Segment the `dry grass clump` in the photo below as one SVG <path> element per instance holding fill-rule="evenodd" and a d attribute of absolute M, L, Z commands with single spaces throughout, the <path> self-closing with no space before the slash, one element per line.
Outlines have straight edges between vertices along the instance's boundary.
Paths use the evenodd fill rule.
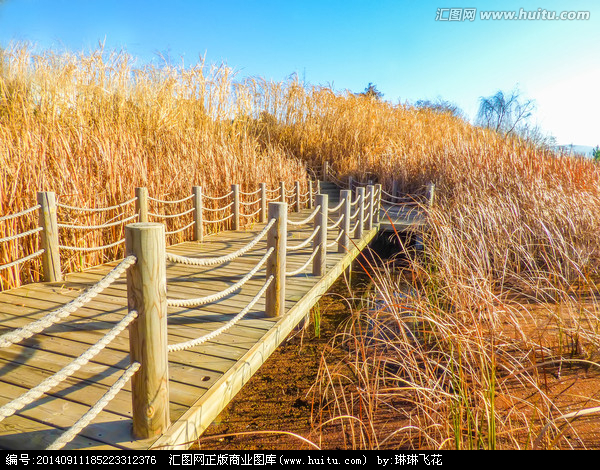
<path fill-rule="evenodd" d="M 135 186 L 146 186 L 151 196 L 161 199 L 180 199 L 190 194 L 192 185 L 201 185 L 205 194 L 217 196 L 229 192 L 231 183 L 240 183 L 242 191 L 253 191 L 264 181 L 272 188 L 284 180 L 290 188 L 294 180 L 301 180 L 304 190 L 306 179 L 305 165 L 277 143 L 262 143 L 247 132 L 248 100 L 230 68 L 208 67 L 201 63 L 189 68 L 137 66 L 129 55 L 98 50 L 88 55 L 46 52 L 36 55 L 28 47 L 16 46 L 0 53 L 0 214 L 12 214 L 35 204 L 37 190 L 55 191 L 60 202 L 75 206 L 106 207 L 132 198 Z M 121 238 L 122 227 L 86 234 L 65 232 L 61 244 L 79 246 L 99 246 Z M 39 261 L 35 261 L 0 272 L 0 288 L 15 286 L 20 282 L 39 279 Z M 61 252 L 64 270 L 75 269 L 119 256 L 121 247 L 89 255 Z M 0 265 L 36 251 L 38 243 L 36 235 L 14 242 L 0 244 Z M 0 238 L 24 231 L 37 223 L 35 214 L 0 224 Z M 94 225 L 118 216 L 118 212 L 106 213 L 102 219 L 63 211 L 64 223 Z M 189 215 L 166 229 L 173 230 L 191 222 Z M 184 232 L 181 237 L 173 236 L 171 242 L 179 241 L 190 232 Z M 163 208 L 156 206 L 151 211 L 160 213 Z"/>

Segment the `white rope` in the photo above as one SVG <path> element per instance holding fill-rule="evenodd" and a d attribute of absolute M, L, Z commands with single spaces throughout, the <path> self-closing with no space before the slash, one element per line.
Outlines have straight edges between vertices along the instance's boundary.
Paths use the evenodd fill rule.
<path fill-rule="evenodd" d="M 153 201 L 155 202 L 167 204 L 176 204 L 184 202 L 193 198 L 195 194 L 193 194 L 178 200 L 164 200 L 158 199 L 148 196 L 148 199 Z"/>
<path fill-rule="evenodd" d="M 241 205 L 249 206 L 260 202 L 261 200 L 260 198 L 250 202 L 240 202 L 240 206 Z"/>
<path fill-rule="evenodd" d="M 223 222 L 233 217 L 234 214 L 232 213 L 220 219 L 212 220 L 204 220 L 204 223 L 218 223 Z"/>
<path fill-rule="evenodd" d="M 225 206 L 218 208 L 212 208 L 204 207 L 203 209 L 210 212 L 216 212 L 221 211 L 227 209 L 232 206 L 233 206 L 234 202 L 233 200 L 232 202 Z"/>
<path fill-rule="evenodd" d="M 203 195 L 204 198 L 211 200 L 219 200 L 224 199 L 232 195 L 234 191 L 230 191 L 230 192 L 222 196 L 214 197 L 206 195 Z"/>
<path fill-rule="evenodd" d="M 1 222 L 15 218 L 29 213 L 41 208 L 41 204 L 40 206 L 39 204 L 34 206 L 16 213 L 0 217 L 0 222 Z"/>
<path fill-rule="evenodd" d="M 274 251 L 274 247 L 271 247 L 252 270 L 241 279 L 226 289 L 222 291 L 208 296 L 188 299 L 167 299 L 167 305 L 174 307 L 195 307 L 207 304 L 221 299 L 240 288 L 260 270 L 263 265 Z"/>
<path fill-rule="evenodd" d="M 49 446 L 46 450 L 60 450 L 85 428 L 110 402 L 116 395 L 126 384 L 140 367 L 140 362 L 134 362 L 128 367 L 119 379 L 115 382 L 92 408 L 87 412 L 70 428 Z"/>
<path fill-rule="evenodd" d="M 277 188 L 271 189 L 266 189 L 267 194 L 268 193 L 272 193 L 270 194 L 280 191 L 280 189 L 278 186 Z"/>
<path fill-rule="evenodd" d="M 338 234 L 337 238 L 330 243 L 327 244 L 327 248 L 329 248 L 333 247 L 338 243 L 342 236 L 344 232 L 344 230 L 340 230 L 339 234 Z"/>
<path fill-rule="evenodd" d="M 61 228 L 78 229 L 100 229 L 107 228 L 122 224 L 134 219 L 134 218 L 138 217 L 138 214 L 135 214 L 126 218 L 104 224 L 98 225 L 73 225 L 58 223 L 57 226 Z"/>
<path fill-rule="evenodd" d="M 396 206 L 401 206 L 407 204 L 406 202 L 393 202 L 383 199 L 381 199 L 381 202 L 389 205 Z"/>
<path fill-rule="evenodd" d="M 264 293 L 274 278 L 272 274 L 259 291 L 250 302 L 248 305 L 226 324 L 212 332 L 195 339 L 184 342 L 169 345 L 168 350 L 169 352 L 185 350 L 197 346 L 213 339 L 233 326 L 247 314 Z"/>
<path fill-rule="evenodd" d="M 43 230 L 43 227 L 37 227 L 37 228 L 24 232 L 11 236 L 6 237 L 4 238 L 0 238 L 0 243 L 6 242 L 18 239 L 38 232 Z"/>
<path fill-rule="evenodd" d="M 192 222 L 183 227 L 180 228 L 172 231 L 165 231 L 165 235 L 170 235 L 178 233 L 183 231 L 193 226 L 193 225 L 197 222 L 193 221 Z"/>
<path fill-rule="evenodd" d="M 41 254 L 46 250 L 42 249 L 41 249 L 29 255 L 11 262 L 0 266 L 0 271 L 11 267 L 29 260 Z"/>
<path fill-rule="evenodd" d="M 357 197 L 354 202 L 351 202 L 350 205 L 351 207 L 355 206 L 359 201 L 360 199 L 357 195 Z"/>
<path fill-rule="evenodd" d="M 110 244 L 96 247 L 76 247 L 61 245 L 59 245 L 59 248 L 62 249 L 74 251 L 87 252 L 97 251 L 114 247 L 121 244 L 125 242 L 125 238 L 124 238 Z"/>
<path fill-rule="evenodd" d="M 103 278 L 79 296 L 62 307 L 25 326 L 4 334 L 0 336 L 0 348 L 4 348 L 19 342 L 36 334 L 65 318 L 98 295 L 115 281 L 131 266 L 136 262 L 135 256 L 131 255 L 124 259 Z"/>
<path fill-rule="evenodd" d="M 343 214 L 339 216 L 337 222 L 330 226 L 329 225 L 327 226 L 328 230 L 334 229 L 338 227 L 341 223 L 343 220 Z"/>
<path fill-rule="evenodd" d="M 317 214 L 321 208 L 321 206 L 317 206 L 313 212 L 306 219 L 299 221 L 293 221 L 288 219 L 288 224 L 294 226 L 298 226 L 303 225 L 313 220 L 313 219 Z"/>
<path fill-rule="evenodd" d="M 195 210 L 195 208 L 192 208 L 188 210 L 180 213 L 169 215 L 161 214 L 157 214 L 149 212 L 147 214 L 158 218 L 174 218 L 189 214 Z"/>
<path fill-rule="evenodd" d="M 166 259 L 171 262 L 188 265 L 199 266 L 211 266 L 225 263 L 233 260 L 249 251 L 252 248 L 263 238 L 276 221 L 276 219 L 271 219 L 259 234 L 247 244 L 234 252 L 220 257 L 210 258 L 193 258 L 177 255 L 170 253 L 166 253 Z"/>
<path fill-rule="evenodd" d="M 338 205 L 334 207 L 330 208 L 328 208 L 328 212 L 333 212 L 337 211 L 341 208 L 345 201 L 342 199 Z"/>
<path fill-rule="evenodd" d="M 257 194 L 261 191 L 261 188 L 258 188 L 258 189 L 252 192 L 245 193 L 247 192 L 239 191 L 239 192 L 241 195 L 250 196 Z"/>
<path fill-rule="evenodd" d="M 317 253 L 320 249 L 322 245 L 318 245 L 313 251 L 311 255 L 304 265 L 303 265 L 299 268 L 293 271 L 285 273 L 286 277 L 294 276 L 301 273 L 302 272 L 308 267 L 313 260 Z"/>
<path fill-rule="evenodd" d="M 290 246 L 288 244 L 287 250 L 290 251 L 295 251 L 300 250 L 307 246 L 314 238 L 319 231 L 321 227 L 317 226 L 306 240 L 299 244 L 300 245 Z"/>
<path fill-rule="evenodd" d="M 72 375 L 91 360 L 101 351 L 138 316 L 137 312 L 132 310 L 104 336 L 96 343 L 67 365 L 51 376 L 46 378 L 38 385 L 32 388 L 25 393 L 0 407 L 0 421 L 12 415 L 37 399 Z"/>
<path fill-rule="evenodd" d="M 253 217 L 260 213 L 262 209 L 260 208 L 255 211 L 255 212 L 248 214 L 240 214 L 241 216 L 251 218 L 249 217 Z"/>
<path fill-rule="evenodd" d="M 355 213 L 351 215 L 350 220 L 351 221 L 355 219 L 359 213 L 360 211 L 360 207 L 358 207 L 355 212 Z"/>
<path fill-rule="evenodd" d="M 72 206 L 60 203 L 55 204 L 59 207 L 67 209 L 72 210 L 87 212 L 102 212 L 116 209 L 121 208 L 137 200 L 137 196 L 131 199 L 119 204 L 107 207 L 99 208 L 89 208 Z"/>

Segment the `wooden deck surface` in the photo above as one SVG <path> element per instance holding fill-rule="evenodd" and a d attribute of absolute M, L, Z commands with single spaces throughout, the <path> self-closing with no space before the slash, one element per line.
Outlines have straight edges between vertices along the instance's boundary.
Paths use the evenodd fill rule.
<path fill-rule="evenodd" d="M 64 449 L 113 449 L 186 448 L 212 421 L 287 335 L 309 312 L 313 305 L 376 234 L 375 227 L 360 240 L 354 239 L 345 253 L 328 251 L 327 274 L 319 279 L 307 272 L 286 279 L 286 315 L 277 319 L 264 317 L 264 296 L 239 323 L 212 341 L 189 350 L 169 353 L 170 401 L 171 426 L 168 432 L 158 438 L 141 441 L 131 440 L 131 391 L 129 383 L 95 419 Z M 0 351 L 0 406 L 14 399 L 63 367 L 95 343 L 127 313 L 126 281 L 124 276 L 93 300 L 61 322 L 23 342 Z M 118 378 L 129 364 L 129 343 L 127 329 L 95 358 L 68 379 L 14 415 L 0 422 L 0 449 L 44 449 L 86 412 Z M 79 273 L 69 274 L 62 283 L 36 283 L 0 293 L 0 333 L 23 326 L 70 301 L 105 275 L 118 262 L 114 262 Z M 167 263 L 167 297 L 172 298 L 198 297 L 221 291 L 249 271 L 265 253 L 267 243 L 263 240 L 244 256 L 225 265 L 203 268 Z M 221 301 L 196 308 L 168 308 L 169 344 L 195 338 L 216 329 L 245 307 L 265 281 L 265 273 L 264 269 L 239 290 Z M 258 224 L 249 231 L 228 231 L 206 237 L 204 243 L 188 242 L 168 247 L 167 251 L 181 255 L 207 257 L 226 254 L 248 243 L 264 225 Z M 309 248 L 288 254 L 288 271 L 301 266 L 313 250 Z M 312 230 L 312 226 L 301 229 L 290 227 L 289 244 L 296 244 L 305 239 Z M 300 220 L 311 212 L 305 210 L 298 214 L 290 214 L 291 220 Z M 334 230 L 329 233 L 329 241 L 337 235 Z"/>

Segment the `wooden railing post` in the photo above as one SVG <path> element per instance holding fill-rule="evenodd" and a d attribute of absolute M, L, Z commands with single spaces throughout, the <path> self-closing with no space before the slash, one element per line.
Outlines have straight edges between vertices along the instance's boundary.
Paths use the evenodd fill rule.
<path fill-rule="evenodd" d="M 322 179 L 323 181 L 327 181 L 328 180 L 329 172 L 329 164 L 327 160 L 326 159 L 323 163 L 322 171 L 323 173 Z"/>
<path fill-rule="evenodd" d="M 308 182 L 308 208 L 312 209 L 314 206 L 314 195 L 313 182 L 314 181 L 310 180 Z"/>
<path fill-rule="evenodd" d="M 285 203 L 287 203 L 286 194 L 285 183 L 286 182 L 282 181 L 280 183 L 280 202 Z"/>
<path fill-rule="evenodd" d="M 44 250 L 42 254 L 42 263 L 44 280 L 50 282 L 62 281 L 62 275 L 60 263 L 59 238 L 58 234 L 57 211 L 55 192 L 37 192 L 37 201 L 40 206 L 39 213 L 39 225 L 44 229 L 40 232 L 41 246 Z"/>
<path fill-rule="evenodd" d="M 295 181 L 295 210 L 296 212 L 300 212 L 301 208 L 301 200 L 300 185 L 300 181 Z"/>
<path fill-rule="evenodd" d="M 392 184 L 392 188 L 391 193 L 394 198 L 392 198 L 391 202 L 397 202 L 395 199 L 395 198 L 398 194 L 398 182 L 397 180 L 393 180 Z"/>
<path fill-rule="evenodd" d="M 138 317 L 129 325 L 130 353 L 132 362 L 139 362 L 141 366 L 132 379 L 133 429 L 134 436 L 139 439 L 149 438 L 164 433 L 170 424 L 169 413 L 168 352 L 167 333 L 166 266 L 165 232 L 164 225 L 156 223 L 136 223 L 125 226 L 126 256 L 135 255 L 136 263 L 127 272 L 128 309 L 137 311 Z"/>
<path fill-rule="evenodd" d="M 375 218 L 374 223 L 378 223 L 380 222 L 381 214 L 381 208 L 382 188 L 382 184 L 376 184 L 375 186 L 376 194 L 375 201 L 376 199 L 375 208 Z"/>
<path fill-rule="evenodd" d="M 193 214 L 194 218 L 193 235 L 193 240 L 201 242 L 203 241 L 203 212 L 202 189 L 200 186 L 192 186 L 193 200 L 193 204 L 194 210 Z"/>
<path fill-rule="evenodd" d="M 262 223 L 266 223 L 267 221 L 267 194 L 266 183 L 260 183 L 260 222 Z"/>
<path fill-rule="evenodd" d="M 273 252 L 266 263 L 266 278 L 273 276 L 271 283 L 267 289 L 265 295 L 265 312 L 268 317 L 277 317 L 285 314 L 285 282 L 287 238 L 287 204 L 278 202 L 269 203 L 269 220 L 275 219 L 275 222 L 267 234 L 267 249 L 274 248 Z"/>
<path fill-rule="evenodd" d="M 349 188 L 347 188 L 351 191 L 353 191 L 353 187 L 354 181 L 352 176 L 349 176 L 348 179 Z"/>
<path fill-rule="evenodd" d="M 341 215 L 343 218 L 341 226 L 341 230 L 343 230 L 343 232 L 338 243 L 338 252 L 343 253 L 347 251 L 349 247 L 350 239 L 350 231 L 351 223 L 350 219 L 351 215 L 351 205 L 352 193 L 349 189 L 340 191 L 340 196 L 344 202 L 341 208 Z"/>
<path fill-rule="evenodd" d="M 375 190 L 374 186 L 371 184 L 367 186 L 367 193 L 368 197 L 367 199 L 367 203 L 369 207 L 366 217 L 366 230 L 370 231 L 373 227 L 373 222 L 375 211 L 375 193 L 374 195 Z"/>
<path fill-rule="evenodd" d="M 356 236 L 359 240 L 362 238 L 365 225 L 365 215 L 364 211 L 365 203 L 365 190 L 364 186 L 362 186 L 357 188 L 358 206 L 358 219 L 356 232 Z"/>
<path fill-rule="evenodd" d="M 313 261 L 313 275 L 318 276 L 324 275 L 326 271 L 327 247 L 327 233 L 328 211 L 328 194 L 318 194 L 316 200 L 316 206 L 320 207 L 314 219 L 314 228 L 320 227 L 319 231 L 316 235 L 313 242 L 313 249 L 317 251 Z"/>
<path fill-rule="evenodd" d="M 146 187 L 135 187 L 135 195 L 136 199 L 135 206 L 136 213 L 138 214 L 138 222 L 148 222 L 148 191 Z"/>
<path fill-rule="evenodd" d="M 232 210 L 233 214 L 232 221 L 232 229 L 236 231 L 240 229 L 240 203 L 239 184 L 232 184 L 231 186 L 233 202 Z"/>
<path fill-rule="evenodd" d="M 434 183 L 430 183 L 429 185 L 428 192 L 429 192 L 428 197 L 428 203 L 429 207 L 433 207 L 434 202 L 435 190 L 435 185 Z"/>

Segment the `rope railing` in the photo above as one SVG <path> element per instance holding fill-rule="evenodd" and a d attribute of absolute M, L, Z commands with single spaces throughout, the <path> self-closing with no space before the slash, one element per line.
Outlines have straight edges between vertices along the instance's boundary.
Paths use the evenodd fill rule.
<path fill-rule="evenodd" d="M 312 221 L 317 214 L 320 210 L 322 206 L 317 206 L 313 212 L 306 218 L 302 220 L 298 221 L 294 221 L 290 220 L 287 221 L 289 225 L 295 226 L 299 226 L 304 225 Z"/>
<path fill-rule="evenodd" d="M 233 200 L 232 202 L 224 206 L 216 208 L 212 208 L 204 207 L 203 209 L 210 212 L 217 212 L 225 210 L 231 208 L 234 204 Z"/>
<path fill-rule="evenodd" d="M 327 228 L 329 230 L 335 229 L 336 228 L 340 226 L 340 225 L 343 221 L 343 215 L 340 215 L 337 219 L 337 221 L 331 225 L 328 225 Z"/>
<path fill-rule="evenodd" d="M 229 329 L 239 322 L 253 307 L 259 299 L 260 299 L 274 279 L 275 278 L 271 274 L 256 295 L 251 300 L 246 307 L 228 322 L 224 325 L 210 333 L 194 339 L 183 342 L 172 344 L 168 346 L 168 351 L 170 352 L 186 350 L 202 344 L 215 338 Z"/>
<path fill-rule="evenodd" d="M 129 256 L 125 258 L 103 278 L 79 296 L 62 307 L 49 313 L 25 326 L 4 334 L 0 336 L 0 348 L 5 348 L 10 346 L 43 331 L 54 324 L 66 318 L 71 314 L 94 298 L 113 283 L 131 266 L 136 262 L 135 256 Z"/>
<path fill-rule="evenodd" d="M 176 229 L 171 231 L 167 231 L 166 230 L 165 235 L 171 235 L 176 234 L 182 232 L 187 229 L 190 228 L 195 225 L 195 221 L 192 221 L 192 222 L 178 229 Z"/>
<path fill-rule="evenodd" d="M 338 205 L 330 208 L 328 208 L 328 212 L 332 213 L 335 212 L 339 211 L 339 209 L 343 206 L 344 202 L 344 200 L 341 200 Z"/>
<path fill-rule="evenodd" d="M 202 297 L 187 299 L 167 299 L 167 305 L 173 307 L 195 307 L 214 302 L 223 298 L 239 289 L 255 275 L 260 270 L 275 249 L 270 248 L 257 264 L 254 268 L 253 268 L 243 277 L 240 280 L 224 290 L 214 294 Z"/>
<path fill-rule="evenodd" d="M 12 267 L 30 260 L 37 257 L 37 256 L 41 255 L 46 251 L 43 249 L 37 251 L 26 256 L 5 264 L 1 265 L 0 266 L 0 271 L 11 268 Z"/>
<path fill-rule="evenodd" d="M 59 228 L 73 229 L 80 230 L 94 230 L 108 228 L 116 226 L 130 221 L 138 217 L 138 214 L 132 214 L 134 215 L 124 218 L 126 219 L 121 219 L 103 224 L 97 225 L 75 225 L 60 223 L 56 223 Z"/>
<path fill-rule="evenodd" d="M 306 239 L 301 243 L 297 245 L 289 246 L 288 244 L 287 249 L 289 251 L 297 251 L 302 249 L 309 245 L 314 239 L 316 235 L 317 235 L 321 228 L 320 226 L 317 226 L 309 236 L 307 239 Z"/>
<path fill-rule="evenodd" d="M 40 206 L 39 204 L 28 208 L 16 213 L 7 215 L 0 217 L 0 222 L 2 222 L 16 218 L 25 215 L 41 208 L 41 204 Z"/>
<path fill-rule="evenodd" d="M 174 214 L 158 214 L 150 212 L 148 212 L 148 215 L 158 218 L 162 218 L 169 219 L 174 218 L 181 217 L 193 212 L 196 208 L 192 208 L 190 209 L 180 213 Z"/>
<path fill-rule="evenodd" d="M 247 192 L 239 191 L 241 195 L 248 196 L 252 196 L 257 194 L 260 193 L 261 189 L 260 188 L 252 192 Z"/>
<path fill-rule="evenodd" d="M 132 362 L 127 368 L 121 376 L 94 405 L 77 422 L 50 445 L 46 450 L 60 450 L 77 436 L 110 402 L 116 395 L 127 383 L 136 372 L 140 369 L 141 365 L 139 362 Z"/>
<path fill-rule="evenodd" d="M 338 244 L 341 238 L 344 234 L 344 230 L 340 230 L 338 235 L 335 240 L 334 240 L 330 243 L 326 244 L 327 248 L 331 248 Z"/>
<path fill-rule="evenodd" d="M 193 198 L 193 194 L 178 200 L 164 200 L 148 196 L 148 199 L 154 202 L 165 204 L 177 204 L 185 202 Z"/>
<path fill-rule="evenodd" d="M 0 407 L 0 421 L 14 414 L 71 376 L 91 360 L 115 339 L 137 316 L 137 311 L 131 311 L 96 343 L 53 375 L 45 379 L 38 385 L 32 388 L 20 396 Z"/>
<path fill-rule="evenodd" d="M 205 195 L 202 197 L 204 197 L 210 200 L 220 200 L 224 199 L 233 195 L 233 191 L 230 191 L 230 192 L 224 195 L 220 196 L 211 196 Z"/>
<path fill-rule="evenodd" d="M 0 238 L 0 243 L 7 242 L 9 242 L 15 240 L 34 234 L 43 230 L 43 227 L 36 227 L 36 228 L 20 233 L 10 236 L 2 238 Z"/>
<path fill-rule="evenodd" d="M 263 228 L 261 232 L 248 243 L 239 249 L 227 255 L 211 258 L 193 258 L 177 255 L 170 253 L 166 253 L 166 259 L 172 262 L 182 264 L 200 266 L 212 266 L 227 263 L 243 255 L 251 249 L 261 240 L 262 240 L 274 224 L 275 220 L 271 219 L 267 225 Z"/>
<path fill-rule="evenodd" d="M 92 208 L 73 206 L 57 202 L 56 205 L 61 208 L 74 211 L 89 212 L 104 212 L 119 209 L 128 205 L 136 201 L 137 197 L 128 200 L 121 203 L 110 206 L 98 208 Z"/>
<path fill-rule="evenodd" d="M 299 268 L 293 271 L 287 272 L 285 273 L 286 277 L 289 277 L 294 276 L 301 273 L 310 266 L 312 262 L 313 263 L 315 257 L 321 248 L 319 244 L 313 251 L 311 255 L 305 263 Z"/>

